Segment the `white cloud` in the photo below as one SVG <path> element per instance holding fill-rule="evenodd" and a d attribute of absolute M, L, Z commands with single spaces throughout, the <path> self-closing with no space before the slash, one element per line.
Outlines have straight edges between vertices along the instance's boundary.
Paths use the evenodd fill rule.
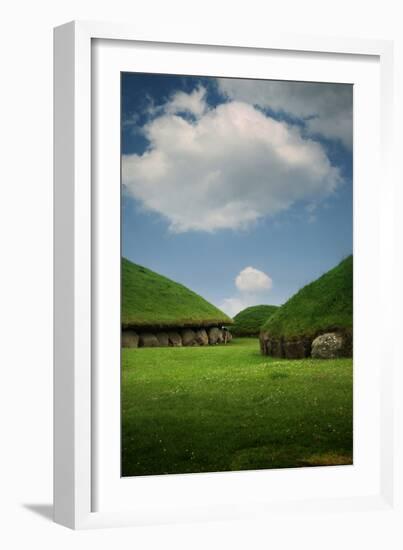
<path fill-rule="evenodd" d="M 171 231 L 182 232 L 193 230 L 210 232 L 221 229 L 243 229 L 264 216 L 272 216 L 287 209 L 298 201 L 316 203 L 333 192 L 341 181 L 338 169 L 332 166 L 323 148 L 319 143 L 303 138 L 296 128 L 274 120 L 252 106 L 240 101 L 232 101 L 210 109 L 205 102 L 205 90 L 201 87 L 189 94 L 179 91 L 143 129 L 150 148 L 142 155 L 124 155 L 122 159 L 122 179 L 127 192 L 140 201 L 145 209 L 158 213 L 167 219 Z M 194 121 L 186 120 L 174 113 L 186 110 L 196 117 Z"/>
<path fill-rule="evenodd" d="M 189 93 L 181 91 L 176 92 L 167 104 L 163 108 L 166 113 L 173 114 L 184 112 L 190 113 L 199 118 L 205 111 L 207 107 L 205 100 L 206 89 L 202 86 L 200 86 Z"/>
<path fill-rule="evenodd" d="M 250 306 L 262 303 L 262 293 L 269 291 L 272 287 L 272 281 L 271 277 L 262 271 L 249 266 L 240 271 L 240 272 L 235 279 L 235 285 L 239 292 L 238 295 L 224 299 L 222 303 L 217 306 L 231 317 L 232 317 L 244 309 Z"/>
<path fill-rule="evenodd" d="M 283 112 L 296 117 L 306 119 L 307 130 L 313 134 L 319 134 L 330 139 L 340 139 L 349 150 L 352 146 L 353 131 L 352 114 L 353 104 L 352 85 L 340 84 L 316 83 L 277 81 L 251 80 L 222 78 L 217 80 L 220 91 L 230 99 L 242 101 L 265 108 L 269 108 L 276 112 Z"/>
<path fill-rule="evenodd" d="M 243 269 L 237 276 L 235 280 L 236 287 L 242 292 L 258 292 L 266 290 L 272 288 L 272 279 L 265 273 L 259 270 L 249 266 Z"/>

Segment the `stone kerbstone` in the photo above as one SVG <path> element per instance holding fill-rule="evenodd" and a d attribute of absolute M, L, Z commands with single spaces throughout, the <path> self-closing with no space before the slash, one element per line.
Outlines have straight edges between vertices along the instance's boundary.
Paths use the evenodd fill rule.
<path fill-rule="evenodd" d="M 282 358 L 284 357 L 284 353 L 283 342 L 281 338 L 279 339 L 273 339 L 270 341 L 271 349 L 271 355 L 274 357 Z"/>
<path fill-rule="evenodd" d="M 205 329 L 200 329 L 196 331 L 195 336 L 195 340 L 197 344 L 202 345 L 207 345 L 209 344 L 209 340 L 207 332 Z"/>
<path fill-rule="evenodd" d="M 196 342 L 196 333 L 191 329 L 185 329 L 181 331 L 182 341 L 182 345 L 185 346 L 191 346 L 195 344 Z"/>
<path fill-rule="evenodd" d="M 260 350 L 263 355 L 269 355 L 268 351 L 268 347 L 269 337 L 267 333 L 263 332 L 262 331 L 259 335 L 259 338 Z"/>
<path fill-rule="evenodd" d="M 160 330 L 137 333 L 135 330 L 130 329 L 126 330 L 122 330 L 122 348 L 152 347 L 165 347 L 170 346 L 174 347 L 187 346 L 195 346 L 199 345 L 203 346 L 211 344 L 227 343 L 231 341 L 233 337 L 231 333 L 227 330 L 223 330 L 217 327 L 213 327 L 209 329 L 201 328 L 190 329 L 190 328 L 167 331 Z"/>
<path fill-rule="evenodd" d="M 230 331 L 228 330 L 223 330 L 222 332 L 223 342 L 226 343 L 230 342 L 232 339 L 232 335 Z"/>
<path fill-rule="evenodd" d="M 335 332 L 330 332 L 321 335 L 314 339 L 312 343 L 312 357 L 320 359 L 330 359 L 344 356 L 344 338 L 342 334 Z"/>
<path fill-rule="evenodd" d="M 121 344 L 123 348 L 137 348 L 139 344 L 139 337 L 137 333 L 131 330 L 126 330 L 128 331 L 123 331 L 122 334 Z"/>
<path fill-rule="evenodd" d="M 299 340 L 289 340 L 283 342 L 283 349 L 284 357 L 290 359 L 295 359 L 309 357 L 311 348 L 311 342 L 307 339 L 301 339 Z"/>
<path fill-rule="evenodd" d="M 156 335 L 156 337 L 158 341 L 159 346 L 164 347 L 170 346 L 169 345 L 169 337 L 168 333 L 164 332 L 157 332 Z"/>
<path fill-rule="evenodd" d="M 208 332 L 209 344 L 213 345 L 219 343 L 223 342 L 222 331 L 217 327 L 211 327 Z"/>
<path fill-rule="evenodd" d="M 283 340 L 280 338 L 273 338 L 267 333 L 262 332 L 259 336 L 260 348 L 262 354 L 280 358 L 284 358 L 284 349 Z"/>
<path fill-rule="evenodd" d="M 168 334 L 169 341 L 169 345 L 173 346 L 174 347 L 181 347 L 182 345 L 182 338 L 179 332 L 173 331 L 169 331 Z"/>
<path fill-rule="evenodd" d="M 141 333 L 139 337 L 139 346 L 142 347 L 157 347 L 159 346 L 159 342 L 155 334 L 151 333 Z"/>

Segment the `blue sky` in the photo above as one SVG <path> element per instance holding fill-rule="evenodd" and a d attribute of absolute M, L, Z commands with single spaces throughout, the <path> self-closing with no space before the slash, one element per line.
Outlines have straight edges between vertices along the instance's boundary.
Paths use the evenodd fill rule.
<path fill-rule="evenodd" d="M 122 246 L 125 257 L 186 285 L 231 315 L 247 306 L 262 303 L 280 305 L 301 287 L 332 267 L 352 251 L 352 89 L 351 85 L 282 82 L 128 73 L 123 73 L 122 78 Z"/>

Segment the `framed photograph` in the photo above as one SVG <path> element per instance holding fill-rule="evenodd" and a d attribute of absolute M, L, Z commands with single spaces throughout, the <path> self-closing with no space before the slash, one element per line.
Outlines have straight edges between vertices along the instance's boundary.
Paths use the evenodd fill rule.
<path fill-rule="evenodd" d="M 388 340 L 392 321 L 388 304 L 393 298 L 394 234 L 388 215 L 393 208 L 392 139 L 392 44 L 388 42 L 274 35 L 249 41 L 207 38 L 200 44 L 185 36 L 149 36 L 124 25 L 74 22 L 55 28 L 55 521 L 72 528 L 83 528 L 248 517 L 310 510 L 314 512 L 394 510 L 393 372 L 395 357 Z"/>

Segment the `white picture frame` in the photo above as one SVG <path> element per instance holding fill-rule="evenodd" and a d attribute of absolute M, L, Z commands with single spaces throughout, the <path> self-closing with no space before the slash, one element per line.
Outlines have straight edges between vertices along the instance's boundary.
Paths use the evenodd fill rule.
<path fill-rule="evenodd" d="M 396 359 L 390 346 L 385 347 L 390 321 L 388 315 L 394 282 L 391 267 L 395 243 L 390 213 L 393 209 L 392 136 L 393 107 L 392 96 L 392 43 L 384 41 L 276 35 L 253 41 L 238 38 L 222 40 L 206 35 L 204 43 L 193 41 L 186 33 L 154 37 L 130 26 L 105 23 L 72 22 L 55 29 L 54 51 L 55 67 L 55 321 L 54 420 L 55 432 L 54 455 L 54 520 L 73 529 L 227 518 L 297 512 L 309 508 L 314 513 L 344 510 L 395 512 L 396 485 L 395 476 L 394 417 L 397 413 L 394 403 L 393 371 Z M 371 77 L 381 86 L 373 90 L 369 101 L 379 102 L 379 112 L 369 124 L 370 133 L 355 136 L 355 156 L 371 152 L 367 168 L 363 165 L 359 178 L 368 177 L 368 198 L 359 193 L 359 226 L 371 231 L 366 237 L 360 232 L 361 263 L 355 269 L 358 278 L 370 266 L 371 274 L 362 286 L 361 301 L 372 292 L 383 322 L 376 334 L 362 311 L 356 360 L 364 364 L 366 357 L 360 342 L 377 337 L 377 349 L 367 376 L 368 388 L 361 368 L 355 376 L 355 402 L 358 406 L 358 420 L 368 414 L 373 426 L 379 428 L 375 438 L 359 424 L 359 449 L 372 457 L 351 469 L 323 468 L 293 470 L 283 473 L 250 472 L 183 476 L 154 476 L 138 479 L 136 485 L 126 485 L 124 495 L 110 479 L 116 474 L 116 422 L 104 423 L 98 401 L 109 402 L 105 392 L 115 393 L 110 403 L 113 418 L 119 398 L 116 392 L 116 374 L 111 378 L 99 375 L 97 337 L 107 305 L 102 303 L 104 283 L 96 278 L 97 269 L 106 266 L 106 254 L 115 255 L 120 226 L 116 217 L 116 194 L 99 196 L 95 181 L 101 171 L 95 157 L 100 147 L 115 157 L 103 166 L 116 180 L 116 142 L 101 141 L 106 129 L 120 123 L 112 113 L 109 121 L 99 122 L 98 111 L 101 100 L 94 101 L 97 83 L 97 64 L 102 56 L 96 48 L 102 40 L 114 45 L 116 51 L 103 57 L 103 76 L 117 70 L 117 55 L 125 63 L 123 52 L 132 45 L 145 52 L 141 62 L 131 52 L 125 67 L 130 69 L 133 58 L 142 71 L 156 72 L 165 62 L 163 52 L 188 52 L 182 61 L 185 74 L 192 74 L 195 54 L 206 64 L 223 56 L 239 55 L 246 64 L 253 56 L 276 55 L 312 58 L 320 54 L 326 57 L 326 65 L 334 63 L 353 76 L 354 70 L 343 68 L 354 57 L 360 56 L 362 63 L 373 62 L 372 68 L 348 79 L 369 89 Z M 101 238 L 100 216 L 106 221 L 105 208 L 110 208 L 109 227 L 115 235 L 111 248 Z M 112 325 L 110 350 L 116 349 L 120 327 Z M 106 269 L 107 286 L 119 284 L 116 271 Z M 275 497 L 263 497 L 257 487 L 269 483 Z M 373 401 L 360 409 L 360 390 Z M 115 458 L 99 462 L 97 455 L 108 455 L 108 446 Z M 381 190 L 375 179 L 378 173 L 383 177 Z M 259 70 L 257 62 L 252 64 L 251 76 Z M 323 79 L 332 71 L 322 66 Z M 279 494 L 291 481 L 294 488 Z M 239 77 L 229 65 L 228 74 Z M 224 493 L 231 496 L 220 500 L 217 496 Z M 371 404 L 380 401 L 375 413 Z M 196 491 L 198 499 L 187 501 Z M 102 80 L 106 90 L 109 79 Z M 210 488 L 202 494 L 201 486 Z"/>

